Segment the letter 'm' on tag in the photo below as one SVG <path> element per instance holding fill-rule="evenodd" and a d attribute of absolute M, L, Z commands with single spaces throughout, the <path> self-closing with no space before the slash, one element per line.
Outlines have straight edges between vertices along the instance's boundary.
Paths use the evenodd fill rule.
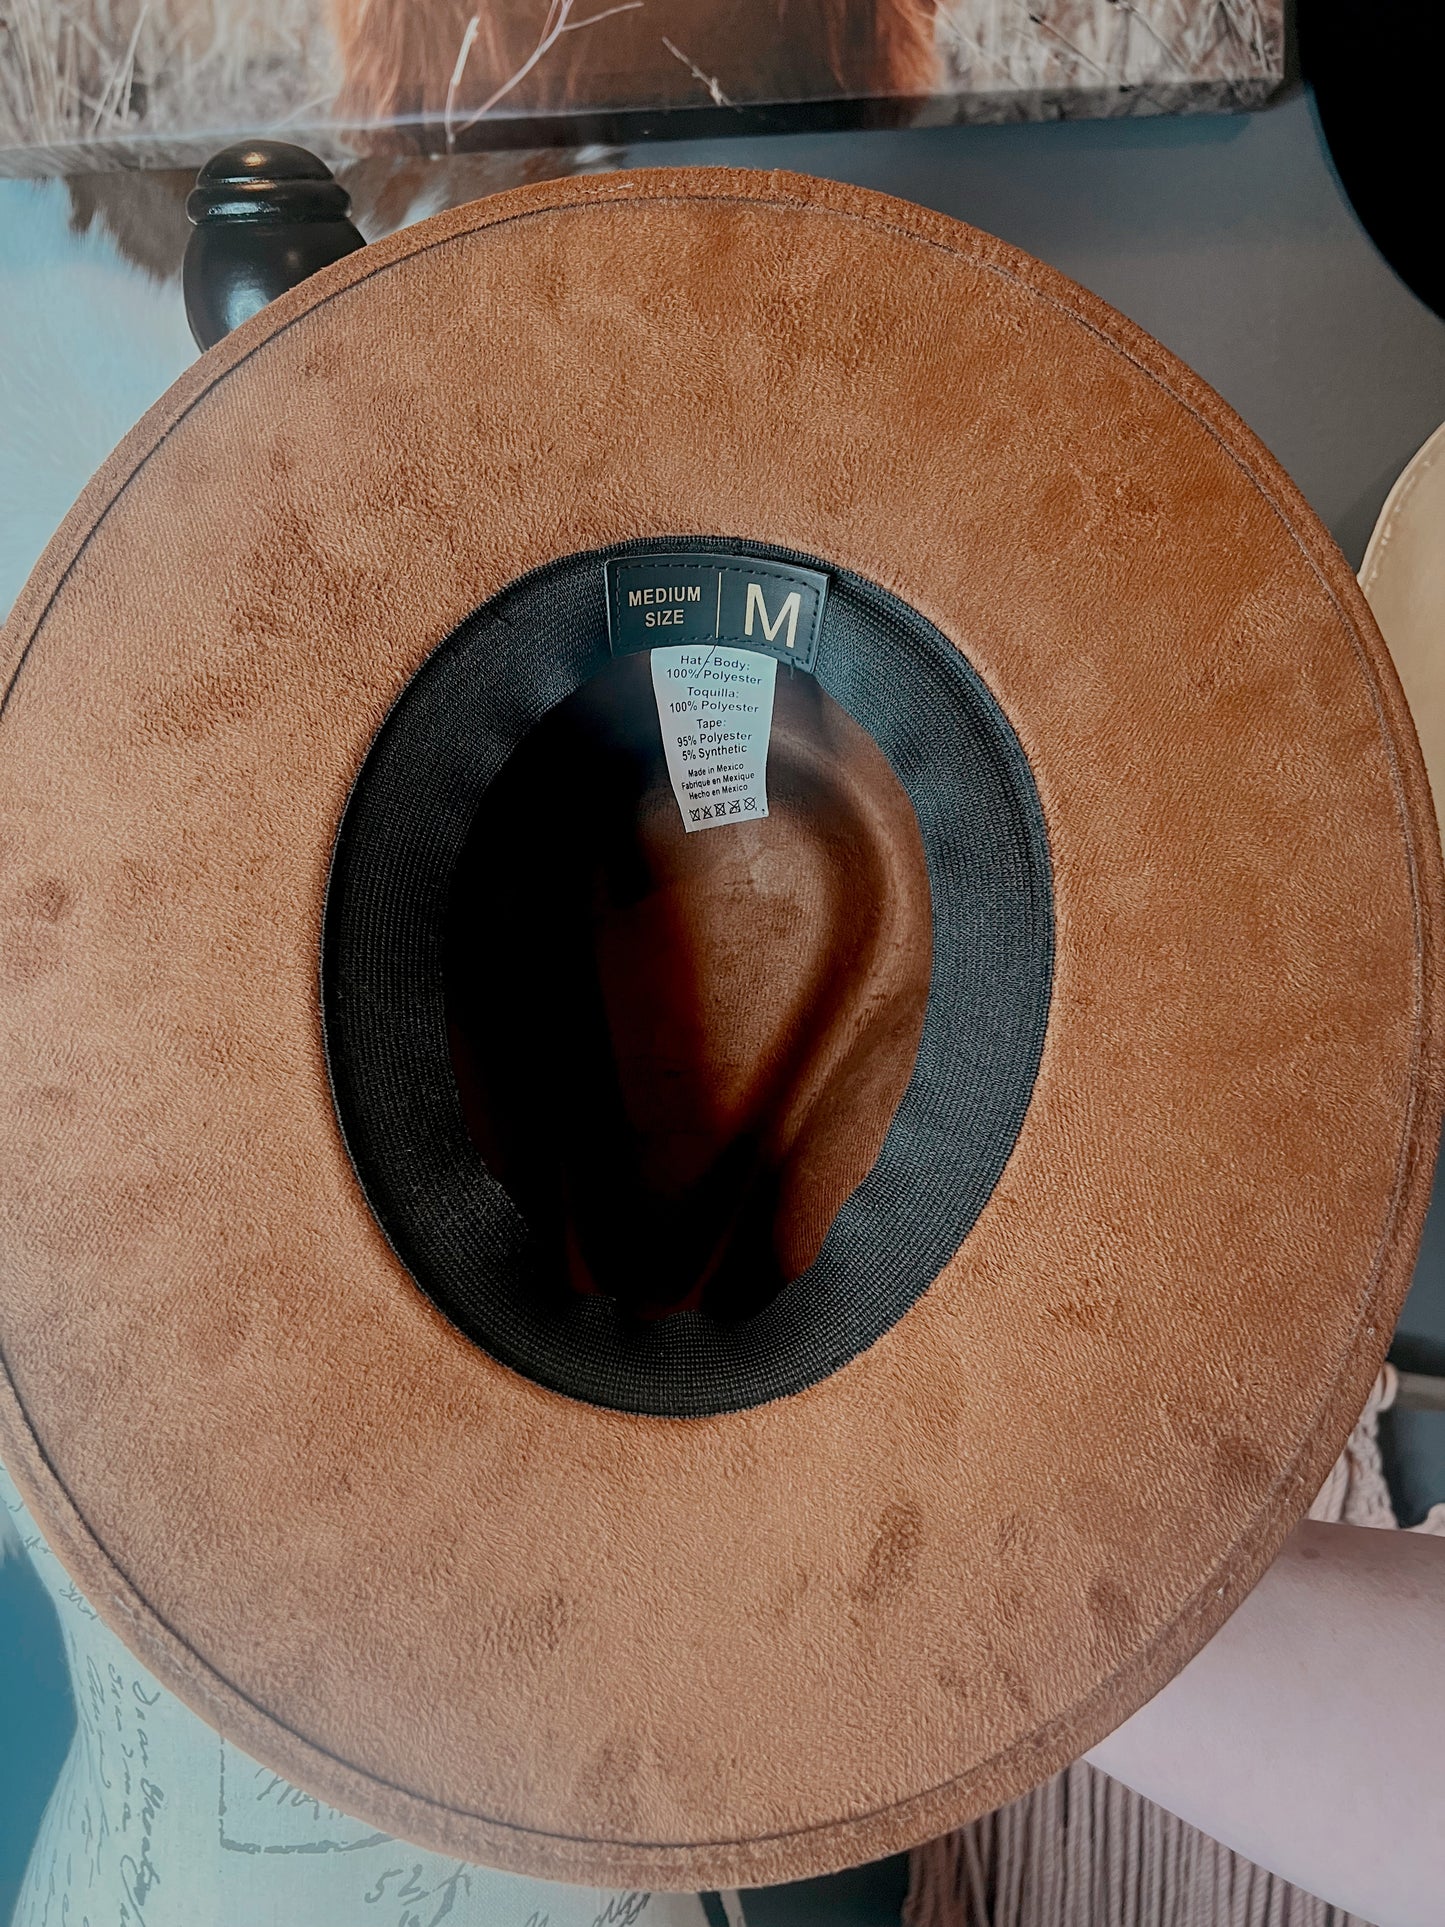
<path fill-rule="evenodd" d="M 651 672 L 669 778 L 687 832 L 768 816 L 766 769 L 774 699 L 776 660 L 754 651 L 707 644 L 652 649 Z"/>

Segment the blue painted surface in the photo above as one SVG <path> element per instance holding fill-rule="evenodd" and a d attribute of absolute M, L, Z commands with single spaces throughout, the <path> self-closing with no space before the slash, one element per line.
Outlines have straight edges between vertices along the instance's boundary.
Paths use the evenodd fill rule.
<path fill-rule="evenodd" d="M 64 1759 L 76 1722 L 55 1610 L 23 1555 L 0 1562 L 0 1921 L 9 1921 L 29 1852 L 44 1806 Z"/>

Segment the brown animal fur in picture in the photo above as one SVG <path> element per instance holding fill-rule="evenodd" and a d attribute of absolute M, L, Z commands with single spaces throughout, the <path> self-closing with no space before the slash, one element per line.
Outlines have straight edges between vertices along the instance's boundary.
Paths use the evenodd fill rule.
<path fill-rule="evenodd" d="M 398 130 L 441 125 L 445 144 L 472 134 L 488 114 L 562 116 L 715 106 L 920 98 L 934 91 L 938 69 L 933 0 L 674 0 L 663 9 L 635 0 L 607 6 L 584 0 L 522 0 L 478 13 L 470 0 L 330 0 L 345 79 L 337 106 L 342 120 Z"/>

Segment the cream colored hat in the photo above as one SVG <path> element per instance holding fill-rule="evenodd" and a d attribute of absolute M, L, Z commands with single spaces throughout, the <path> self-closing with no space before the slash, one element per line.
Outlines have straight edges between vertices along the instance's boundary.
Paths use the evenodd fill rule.
<path fill-rule="evenodd" d="M 1360 574 L 1360 582 L 1395 662 L 1414 720 L 1436 803 L 1445 789 L 1445 426 L 1443 422 L 1407 465 L 1388 496 L 1369 543 Z"/>

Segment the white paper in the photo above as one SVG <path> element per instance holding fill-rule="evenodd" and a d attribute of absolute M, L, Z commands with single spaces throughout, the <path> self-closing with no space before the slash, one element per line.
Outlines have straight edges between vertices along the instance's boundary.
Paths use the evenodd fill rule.
<path fill-rule="evenodd" d="M 755 651 L 700 644 L 654 649 L 651 653 L 652 678 L 670 781 L 687 832 L 768 816 L 766 774 L 777 665 L 775 659 Z"/>

